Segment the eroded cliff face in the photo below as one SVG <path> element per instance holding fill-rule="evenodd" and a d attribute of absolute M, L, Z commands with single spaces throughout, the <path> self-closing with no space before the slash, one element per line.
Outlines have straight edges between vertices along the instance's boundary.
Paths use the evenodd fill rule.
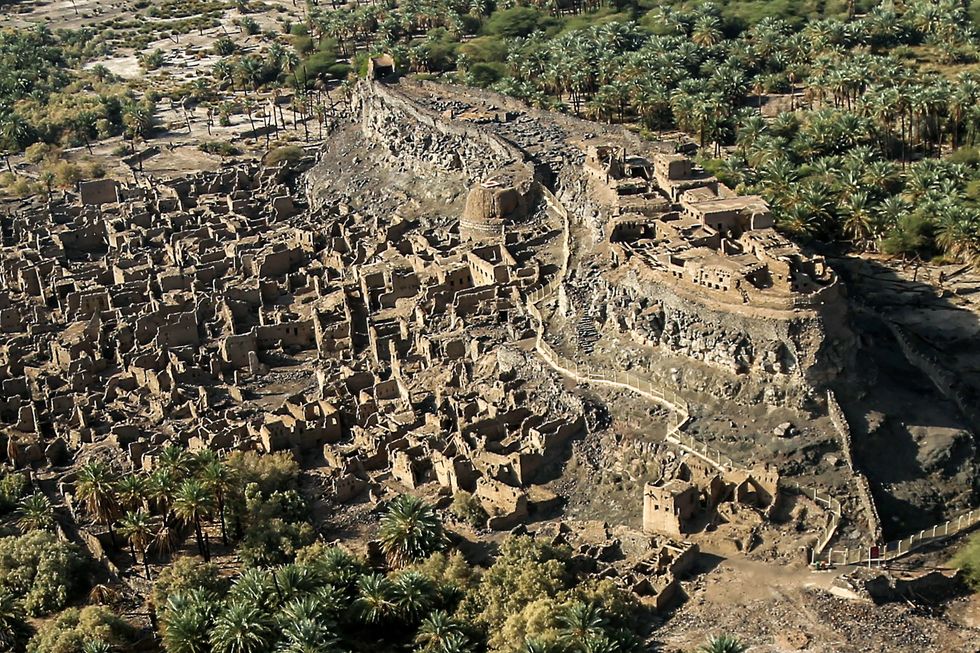
<path fill-rule="evenodd" d="M 856 341 L 847 324 L 846 303 L 840 298 L 802 311 L 771 311 L 722 305 L 712 300 L 709 291 L 681 284 L 661 283 L 632 269 L 603 272 L 593 253 L 607 240 L 605 212 L 586 191 L 584 185 L 568 178 L 561 199 L 575 222 L 573 229 L 578 237 L 572 284 L 578 284 L 569 294 L 579 296 L 579 301 L 566 301 L 566 317 L 575 321 L 590 312 L 604 328 L 603 333 L 616 332 L 620 358 L 629 357 L 628 348 L 635 346 L 636 360 L 629 363 L 647 367 L 649 373 L 692 390 L 724 396 L 746 404 L 762 403 L 807 406 L 820 401 L 821 391 L 841 375 L 853 357 Z M 697 363 L 689 368 L 682 363 L 684 359 Z"/>
<path fill-rule="evenodd" d="M 748 398 L 753 402 L 761 389 L 765 403 L 783 403 L 800 404 L 809 400 L 815 390 L 823 387 L 840 373 L 839 344 L 826 330 L 824 316 L 809 312 L 787 319 L 747 316 L 713 309 L 703 304 L 682 298 L 668 286 L 638 281 L 633 275 L 624 278 L 624 287 L 645 298 L 651 308 L 635 319 L 627 311 L 622 314 L 621 323 L 635 322 L 630 329 L 640 341 L 644 340 L 670 354 L 683 356 L 712 366 L 721 372 L 720 379 L 730 376 L 747 390 Z"/>

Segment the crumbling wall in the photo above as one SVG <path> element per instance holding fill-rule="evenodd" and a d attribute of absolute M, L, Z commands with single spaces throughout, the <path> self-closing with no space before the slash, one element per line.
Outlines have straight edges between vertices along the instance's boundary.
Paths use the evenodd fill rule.
<path fill-rule="evenodd" d="M 867 527 L 872 543 L 880 543 L 883 539 L 880 518 L 873 497 L 868 479 L 856 466 L 853 459 L 853 445 L 850 427 L 845 415 L 832 390 L 827 390 L 827 402 L 828 412 L 832 422 L 841 439 L 841 451 L 848 467 L 854 475 L 854 480 L 858 490 L 857 497 L 860 505 L 867 519 Z"/>
<path fill-rule="evenodd" d="M 913 339 L 897 324 L 879 315 L 884 323 L 894 336 L 908 362 L 924 373 L 943 396 L 952 401 L 966 418 L 974 425 L 980 425 L 980 413 L 976 410 L 977 402 L 976 398 L 965 391 L 962 383 L 958 377 L 945 367 L 939 359 L 931 355 L 914 343 Z"/>

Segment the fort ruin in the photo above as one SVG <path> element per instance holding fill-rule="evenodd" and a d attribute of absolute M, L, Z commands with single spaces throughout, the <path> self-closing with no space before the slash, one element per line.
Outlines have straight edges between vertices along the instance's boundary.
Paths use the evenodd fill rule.
<path fill-rule="evenodd" d="M 472 493 L 487 514 L 487 530 L 535 529 L 560 515 L 569 498 L 560 481 L 575 443 L 612 421 L 617 444 L 631 443 L 619 479 L 633 512 L 598 526 L 605 538 L 584 546 L 616 546 L 639 533 L 650 541 L 628 569 L 600 571 L 664 605 L 690 551 L 702 548 L 807 563 L 833 546 L 868 547 L 882 537 L 874 500 L 839 433 L 844 410 L 831 408 L 827 391 L 844 375 L 855 354 L 844 283 L 824 257 L 805 251 L 775 230 L 769 209 L 759 196 L 741 196 L 676 152 L 675 142 L 647 142 L 624 130 L 528 109 L 498 96 L 424 83 L 361 81 L 349 117 L 329 151 L 309 146 L 300 161 L 266 167 L 256 162 L 145 183 L 84 182 L 75 193 L 5 203 L 2 217 L 4 290 L 0 292 L 0 418 L 8 463 L 70 478 L 71 459 L 100 455 L 127 469 L 150 469 L 168 443 L 196 450 L 290 451 L 323 482 L 320 500 L 343 512 L 347 504 L 381 501 L 399 488 Z M 724 411 L 764 406 L 747 452 L 733 435 L 727 452 L 707 426 L 706 398 L 726 402 Z M 790 423 L 775 433 L 762 425 L 788 414 L 814 419 L 803 436 Z"/>

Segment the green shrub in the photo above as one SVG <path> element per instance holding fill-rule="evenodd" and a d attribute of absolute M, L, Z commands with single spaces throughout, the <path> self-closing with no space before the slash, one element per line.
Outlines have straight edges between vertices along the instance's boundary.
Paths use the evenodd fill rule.
<path fill-rule="evenodd" d="M 292 165 L 301 158 L 303 153 L 301 147 L 294 145 L 286 145 L 269 151 L 264 157 L 263 162 L 268 166 L 273 166 L 283 161 L 287 161 Z"/>
<path fill-rule="evenodd" d="M 488 515 L 477 498 L 471 493 L 459 491 L 454 495 L 450 510 L 454 516 L 475 528 L 479 528 L 485 526 Z"/>
<path fill-rule="evenodd" d="M 260 26 L 253 18 L 246 16 L 238 20 L 239 24 L 246 34 L 251 35 L 257 35 L 260 31 Z"/>
<path fill-rule="evenodd" d="M 483 88 L 489 87 L 504 77 L 506 73 L 506 67 L 504 64 L 479 62 L 472 65 L 467 72 L 468 81 L 473 85 Z"/>
<path fill-rule="evenodd" d="M 93 647 L 99 641 L 111 647 L 116 646 L 120 647 L 133 642 L 136 631 L 129 624 L 102 606 L 89 606 L 81 609 L 75 608 L 67 609 L 52 620 L 42 625 L 27 645 L 27 653 L 84 653 L 88 650 L 100 650 Z"/>
<path fill-rule="evenodd" d="M 964 164 L 975 167 L 980 163 L 980 148 L 974 147 L 963 146 L 954 151 L 948 156 L 948 160 L 954 163 Z"/>
<path fill-rule="evenodd" d="M 55 154 L 59 149 L 49 143 L 34 143 L 26 148 L 24 156 L 26 161 L 33 164 L 37 164 L 41 162 L 50 155 Z"/>
<path fill-rule="evenodd" d="M 543 31 L 557 24 L 554 18 L 549 14 L 537 8 L 517 6 L 512 8 L 494 12 L 486 23 L 485 28 L 487 33 L 493 34 L 507 38 L 514 38 L 525 37 L 536 31 Z"/>
<path fill-rule="evenodd" d="M 299 550 L 313 543 L 316 534 L 309 522 L 309 510 L 304 500 L 295 490 L 277 491 L 264 497 L 256 483 L 246 486 L 244 508 L 240 517 L 243 524 L 243 535 L 238 548 L 239 557 L 246 566 L 269 566 L 292 561 Z"/>
<path fill-rule="evenodd" d="M 22 600 L 24 608 L 30 616 L 49 614 L 62 608 L 83 589 L 87 560 L 75 545 L 60 541 L 52 532 L 41 530 L 36 530 L 20 536 L 0 538 L 0 591 L 7 591 Z"/>
<path fill-rule="evenodd" d="M 459 49 L 460 54 L 464 54 L 471 62 L 488 62 L 505 63 L 509 50 L 506 42 L 498 38 L 486 36 L 476 38 L 461 45 Z"/>
<path fill-rule="evenodd" d="M 180 591 L 201 588 L 220 596 L 227 591 L 228 584 L 226 580 L 219 576 L 219 568 L 213 563 L 205 563 L 197 557 L 182 556 L 177 558 L 169 565 L 164 568 L 154 582 L 151 598 L 152 603 L 158 611 L 163 608 L 170 596 Z"/>
<path fill-rule="evenodd" d="M 339 62 L 328 67 L 326 72 L 335 79 L 340 80 L 344 80 L 350 75 L 352 68 L 348 63 Z"/>
<path fill-rule="evenodd" d="M 961 569 L 967 584 L 975 590 L 980 592 L 980 533 L 975 533 L 968 540 L 963 548 L 955 555 L 950 564 Z"/>
<path fill-rule="evenodd" d="M 25 495 L 28 485 L 28 481 L 24 474 L 5 468 L 0 469 L 0 514 L 5 514 L 10 512 L 17 506 L 20 499 Z M 10 180 L 10 185 L 16 182 L 16 179 Z"/>
<path fill-rule="evenodd" d="M 148 70 L 155 70 L 160 68 L 165 61 L 164 53 L 158 49 L 142 57 L 142 65 Z"/>
<path fill-rule="evenodd" d="M 240 148 L 226 141 L 208 141 L 202 143 L 198 146 L 200 150 L 206 153 L 213 154 L 224 157 L 227 156 L 235 156 L 241 154 Z"/>
<path fill-rule="evenodd" d="M 233 40 L 226 36 L 222 36 L 214 41 L 213 49 L 215 54 L 219 56 L 226 57 L 231 55 L 236 52 L 237 46 Z"/>
<path fill-rule="evenodd" d="M 299 466 L 291 452 L 279 452 L 271 454 L 260 454 L 252 451 L 246 452 L 235 451 L 230 454 L 226 462 L 244 486 L 254 482 L 264 494 L 295 488 L 299 473 Z M 301 149 L 295 146 L 287 146 L 270 152 L 269 155 L 277 153 L 278 160 L 287 160 L 295 153 L 297 159 L 301 153 Z"/>
<path fill-rule="evenodd" d="M 337 64 L 337 57 L 331 52 L 316 51 L 298 65 L 295 71 L 295 78 L 301 87 L 307 86 L 307 82 L 318 79 L 330 73 L 330 69 Z"/>
<path fill-rule="evenodd" d="M 916 213 L 910 213 L 901 217 L 895 227 L 884 239 L 882 243 L 882 248 L 885 253 L 893 255 L 904 255 L 921 254 L 931 247 L 934 228 L 931 222 L 926 218 Z"/>

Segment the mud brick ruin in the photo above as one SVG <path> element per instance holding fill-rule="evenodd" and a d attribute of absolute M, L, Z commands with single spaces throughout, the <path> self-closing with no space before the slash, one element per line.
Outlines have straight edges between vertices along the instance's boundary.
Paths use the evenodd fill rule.
<path fill-rule="evenodd" d="M 392 85 L 366 80 L 356 90 L 349 122 L 329 154 L 309 147 L 301 161 L 268 167 L 253 162 L 166 180 L 83 182 L 75 193 L 8 203 L 2 207 L 3 289 L 0 293 L 0 422 L 6 458 L 13 464 L 62 470 L 79 454 L 109 456 L 121 467 L 151 469 L 165 445 L 221 450 L 290 451 L 325 478 L 325 502 L 377 501 L 397 487 L 472 493 L 486 512 L 488 529 L 514 529 L 561 509 L 541 472 L 562 463 L 571 442 L 590 429 L 590 412 L 574 385 L 597 377 L 599 368 L 642 376 L 677 392 L 706 389 L 739 400 L 799 406 L 822 401 L 821 384 L 834 376 L 847 352 L 847 331 L 837 327 L 841 285 L 827 264 L 776 233 L 765 201 L 736 194 L 665 143 L 644 142 L 625 131 L 527 109 L 497 96 L 421 83 Z M 598 524 L 582 550 L 600 549 L 598 574 L 616 578 L 639 593 L 666 602 L 703 534 L 740 550 L 751 548 L 782 507 L 811 548 L 824 542 L 831 511 L 801 494 L 788 501 L 775 466 L 726 464 L 681 443 L 679 429 L 672 427 L 678 447 L 648 454 L 661 473 L 635 483 L 635 503 L 643 511 L 641 544 L 624 553 L 627 537 Z"/>

